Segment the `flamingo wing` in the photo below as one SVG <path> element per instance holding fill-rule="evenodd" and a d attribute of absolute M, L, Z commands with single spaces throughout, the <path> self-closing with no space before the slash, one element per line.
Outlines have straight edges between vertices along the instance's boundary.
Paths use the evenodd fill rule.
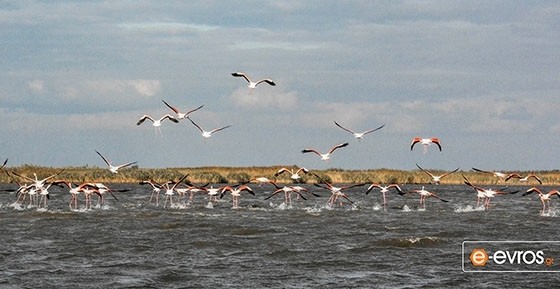
<path fill-rule="evenodd" d="M 276 86 L 275 82 L 273 80 L 266 78 L 268 79 L 263 79 L 256 82 L 257 85 L 264 82 L 272 86 Z"/>
<path fill-rule="evenodd" d="M 384 124 L 379 127 L 365 131 L 366 132 L 363 132 L 364 135 L 367 134 L 374 132 L 381 129 L 386 125 Z"/>
<path fill-rule="evenodd" d="M 335 125 L 344 130 L 350 133 L 355 134 L 355 132 L 349 129 L 344 127 L 335 121 L 334 120 Z"/>
<path fill-rule="evenodd" d="M 239 72 L 234 72 L 230 74 L 235 77 L 243 77 L 246 81 L 250 83 L 251 81 L 245 73 Z"/>
<path fill-rule="evenodd" d="M 343 144 L 339 144 L 333 147 L 329 152 L 329 154 L 333 153 L 336 149 L 348 146 L 350 144 L 348 143 L 341 143 Z"/>

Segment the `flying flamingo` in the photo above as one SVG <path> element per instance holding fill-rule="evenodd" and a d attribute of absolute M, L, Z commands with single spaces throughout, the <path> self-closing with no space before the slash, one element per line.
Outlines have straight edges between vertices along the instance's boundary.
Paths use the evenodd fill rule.
<path fill-rule="evenodd" d="M 192 118 L 187 117 L 192 124 L 199 129 L 199 130 L 204 138 L 210 138 L 212 135 L 214 133 L 225 129 L 231 127 L 230 125 L 229 125 L 211 130 L 212 131 L 207 131 L 202 128 L 191 119 Z"/>
<path fill-rule="evenodd" d="M 253 191 L 249 186 L 245 185 L 241 185 L 237 187 L 230 186 L 226 186 L 222 188 L 221 194 L 220 198 L 221 198 L 225 195 L 226 191 L 229 191 L 232 197 L 232 208 L 235 209 L 239 208 L 239 198 L 241 194 L 241 192 L 245 191 L 253 195 L 256 195 Z"/>
<path fill-rule="evenodd" d="M 256 88 L 257 85 L 264 82 L 272 86 L 274 86 L 276 85 L 274 81 L 268 78 L 262 79 L 255 82 L 252 81 L 245 73 L 239 72 L 233 72 L 231 75 L 235 77 L 243 77 L 248 83 L 249 90 L 249 94 L 251 94 L 252 90 Z"/>
<path fill-rule="evenodd" d="M 282 174 L 285 173 L 289 173 L 290 175 L 290 177 L 294 183 L 299 183 L 301 176 L 299 175 L 301 171 L 302 172 L 306 174 L 309 173 L 309 170 L 304 167 L 301 167 L 296 170 L 292 168 L 293 169 L 290 169 L 283 167 L 276 172 L 274 176 L 277 177 Z"/>
<path fill-rule="evenodd" d="M 131 162 L 115 166 L 111 164 L 113 163 L 106 158 L 99 152 L 96 149 L 95 151 L 103 160 L 107 165 L 110 172 L 114 174 L 117 174 L 119 169 L 123 168 L 128 167 L 137 163 L 138 162 Z"/>
<path fill-rule="evenodd" d="M 548 207 L 548 212 L 550 212 L 550 197 L 554 196 L 555 195 L 559 197 L 560 199 L 560 191 L 556 190 L 552 190 L 545 194 L 542 191 L 535 187 L 533 187 L 529 189 L 522 195 L 524 196 L 528 195 L 532 193 L 537 193 L 539 196 L 540 200 L 542 204 L 542 208 L 541 215 L 542 213 L 543 215 Z"/>
<path fill-rule="evenodd" d="M 542 181 L 537 175 L 533 174 L 528 174 L 527 176 L 523 177 L 519 174 L 517 173 L 510 173 L 505 179 L 506 183 L 509 179 L 514 178 L 518 179 L 521 182 L 528 182 L 529 179 L 532 178 L 536 180 L 539 184 L 542 184 Z"/>
<path fill-rule="evenodd" d="M 386 186 L 382 186 L 378 184 L 374 183 L 372 183 L 368 188 L 366 191 L 366 195 L 368 194 L 375 188 L 379 189 L 383 196 L 383 204 L 386 205 L 386 193 L 389 192 L 389 189 L 393 188 L 398 191 L 396 192 L 402 193 L 402 191 L 400 187 L 396 184 L 391 184 Z"/>
<path fill-rule="evenodd" d="M 202 105 L 185 113 L 181 112 L 178 108 L 172 106 L 165 101 L 163 100 L 161 101 L 169 108 L 177 114 L 177 116 L 176 118 L 180 120 L 183 119 L 187 118 L 191 113 L 196 111 L 202 108 L 205 105 Z"/>
<path fill-rule="evenodd" d="M 169 114 L 166 114 L 159 119 L 155 119 L 148 115 L 144 115 L 140 118 L 136 124 L 140 125 L 147 120 L 150 120 L 155 128 L 156 135 L 157 135 L 159 131 L 160 136 L 162 136 L 161 127 L 162 122 L 168 119 L 174 123 L 178 123 L 179 121 L 174 117 Z"/>
<path fill-rule="evenodd" d="M 504 179 L 507 178 L 508 174 L 502 172 L 496 171 L 489 171 L 478 169 L 474 167 L 472 167 L 473 170 L 477 172 L 492 174 L 495 177 L 500 179 Z"/>
<path fill-rule="evenodd" d="M 441 175 L 435 175 L 424 169 L 417 164 L 416 165 L 417 167 L 432 178 L 432 183 L 439 185 L 441 181 L 442 178 L 446 176 L 454 173 L 458 171 L 459 169 L 460 168 L 456 168 L 455 170 L 445 173 Z"/>
<path fill-rule="evenodd" d="M 353 134 L 354 138 L 358 139 L 359 140 L 363 139 L 363 137 L 367 134 L 374 132 L 384 127 L 385 125 L 386 124 L 381 125 L 381 126 L 374 129 L 367 130 L 362 132 L 356 132 L 341 125 L 335 121 L 334 120 L 335 125 L 344 130 L 352 134 Z"/>
<path fill-rule="evenodd" d="M 423 145 L 424 149 L 424 153 L 428 152 L 427 151 L 428 146 L 432 144 L 436 144 L 439 149 L 439 151 L 443 151 L 442 150 L 441 144 L 439 138 L 434 137 L 430 138 L 426 138 L 414 137 L 412 140 L 410 148 L 411 152 L 412 151 L 415 144 L 419 143 Z"/>
<path fill-rule="evenodd" d="M 339 144 L 330 149 L 328 152 L 323 154 L 314 149 L 304 149 L 300 152 L 304 153 L 308 153 L 310 152 L 314 153 L 320 157 L 321 157 L 321 160 L 325 160 L 323 161 L 329 160 L 332 153 L 339 148 L 345 147 L 348 146 L 349 143 L 341 143 L 343 144 Z"/>

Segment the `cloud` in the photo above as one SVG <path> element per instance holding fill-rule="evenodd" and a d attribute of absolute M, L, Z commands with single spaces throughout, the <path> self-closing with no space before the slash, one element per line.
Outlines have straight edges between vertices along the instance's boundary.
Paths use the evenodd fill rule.
<path fill-rule="evenodd" d="M 42 80 L 32 80 L 27 83 L 28 88 L 32 93 L 39 94 L 43 93 L 45 90 L 45 82 Z"/>
<path fill-rule="evenodd" d="M 135 23 L 122 23 L 117 26 L 125 30 L 132 31 L 136 31 L 150 33 L 166 33 L 173 34 L 189 32 L 205 32 L 215 30 L 219 28 L 218 26 L 203 24 L 188 23 L 174 22 L 139 22 Z"/>
<path fill-rule="evenodd" d="M 278 41 L 245 41 L 243 42 L 237 42 L 229 46 L 230 49 L 235 50 L 240 50 L 263 49 L 275 49 L 291 51 L 296 51 L 311 50 L 320 49 L 324 47 L 324 45 L 317 43 L 296 42 Z"/>
<path fill-rule="evenodd" d="M 133 80 L 128 82 L 135 88 L 137 92 L 144 96 L 153 96 L 159 92 L 161 88 L 161 82 L 158 80 Z"/>
<path fill-rule="evenodd" d="M 297 106 L 298 102 L 298 97 L 296 92 L 292 91 L 286 92 L 280 91 L 276 88 L 267 88 L 259 86 L 252 91 L 245 87 L 236 89 L 229 97 L 230 100 L 236 107 L 252 109 L 273 109 L 288 110 Z"/>

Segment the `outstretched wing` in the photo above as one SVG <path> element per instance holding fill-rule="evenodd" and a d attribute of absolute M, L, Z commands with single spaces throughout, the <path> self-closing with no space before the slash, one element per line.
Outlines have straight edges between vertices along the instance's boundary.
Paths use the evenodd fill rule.
<path fill-rule="evenodd" d="M 108 166 L 111 166 L 111 162 L 106 159 L 103 155 L 96 150 L 95 151 L 103 160 Z"/>
<path fill-rule="evenodd" d="M 329 152 L 329 154 L 334 152 L 336 149 L 348 146 L 349 143 L 343 143 L 338 145 L 337 145 L 332 148 Z"/>
<path fill-rule="evenodd" d="M 369 130 L 368 130 L 362 133 L 364 134 L 368 134 L 376 131 L 381 129 L 386 125 L 384 124 L 379 127 Z"/>
<path fill-rule="evenodd" d="M 230 74 L 235 77 L 243 77 L 247 82 L 251 82 L 251 81 L 245 73 L 239 72 L 234 72 Z"/>
<path fill-rule="evenodd" d="M 192 124 L 200 130 L 200 132 L 204 132 L 204 130 L 190 118 L 188 117 L 187 117 Z"/>
<path fill-rule="evenodd" d="M 344 127 L 335 121 L 334 120 L 335 125 L 344 130 L 350 133 L 355 134 L 355 132 L 345 127 Z"/>

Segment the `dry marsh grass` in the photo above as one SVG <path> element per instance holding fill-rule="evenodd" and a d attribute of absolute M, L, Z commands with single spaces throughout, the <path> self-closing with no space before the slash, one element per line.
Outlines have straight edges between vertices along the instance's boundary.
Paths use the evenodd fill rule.
<path fill-rule="evenodd" d="M 154 180 L 160 182 L 178 179 L 187 173 L 191 182 L 199 184 L 210 183 L 234 183 L 247 182 L 253 178 L 260 177 L 266 177 L 270 179 L 274 179 L 279 183 L 291 183 L 290 174 L 283 174 L 275 179 L 274 175 L 281 167 L 298 168 L 294 166 L 241 167 L 220 167 L 166 168 L 162 169 L 146 168 L 131 168 L 120 170 L 118 174 L 112 174 L 106 168 L 92 167 L 74 167 L 58 168 L 29 165 L 23 165 L 18 167 L 10 167 L 3 169 L 7 172 L 13 172 L 33 178 L 35 173 L 40 179 L 61 172 L 55 178 L 78 182 L 134 183 L 144 180 Z M 350 170 L 332 168 L 324 170 L 311 170 L 317 175 L 330 183 L 379 183 L 418 184 L 430 182 L 430 177 L 420 170 L 413 170 L 409 171 L 381 168 L 382 169 Z M 513 179 L 506 183 L 490 174 L 479 173 L 472 171 L 459 171 L 444 178 L 441 184 L 463 184 L 463 174 L 472 182 L 481 185 L 539 185 L 534 181 L 527 183 L 521 183 L 517 180 Z M 560 171 L 555 171 L 515 172 L 522 174 L 535 173 L 540 177 L 544 185 L 560 185 Z M 305 183 L 313 183 L 318 182 L 318 178 L 311 174 L 301 174 L 301 181 Z M 0 182 L 9 183 L 14 181 L 7 173 L 0 174 Z M 430 170 L 434 175 L 442 174 L 446 171 Z M 16 177 L 17 181 L 26 182 L 20 178 Z"/>

